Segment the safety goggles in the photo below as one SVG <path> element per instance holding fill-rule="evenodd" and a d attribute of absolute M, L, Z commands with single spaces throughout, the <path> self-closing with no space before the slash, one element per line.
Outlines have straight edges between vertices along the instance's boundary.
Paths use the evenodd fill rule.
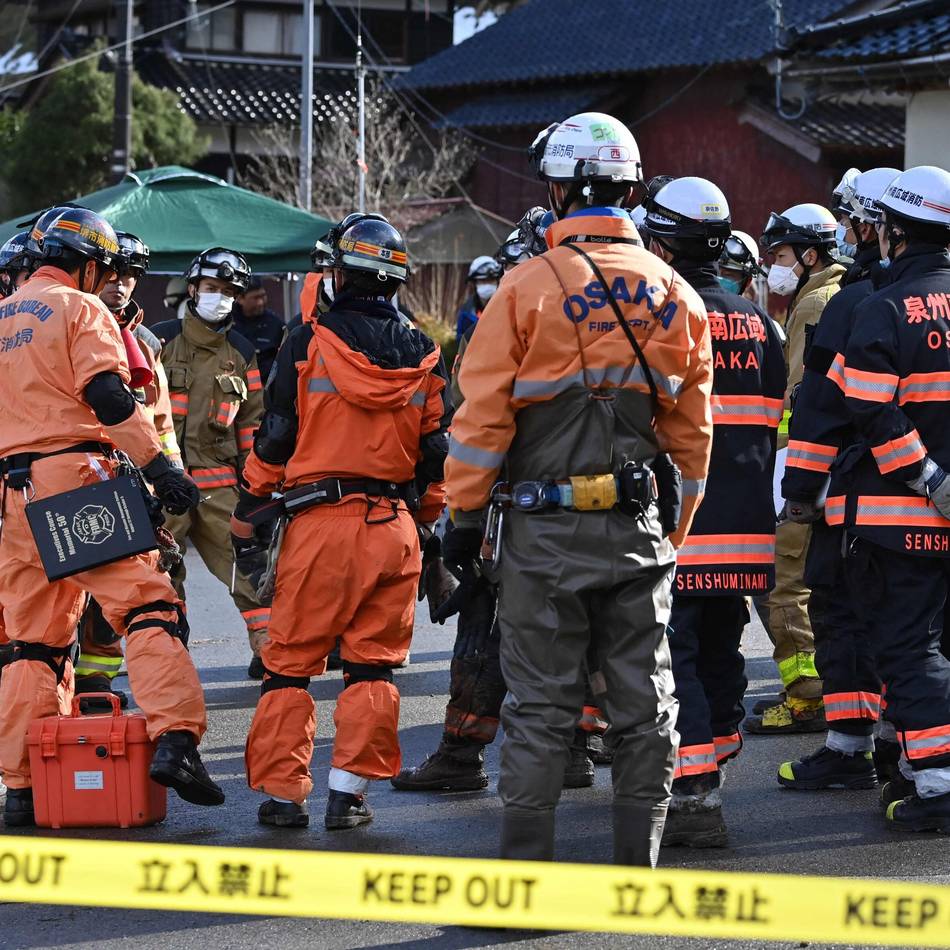
<path fill-rule="evenodd" d="M 730 235 L 725 242 L 721 262 L 726 266 L 733 265 L 751 273 L 764 273 L 759 263 L 758 257 L 752 253 L 745 243 L 734 235 Z"/>
<path fill-rule="evenodd" d="M 501 245 L 495 258 L 503 265 L 512 265 L 517 264 L 526 260 L 532 256 L 520 238 L 514 238 Z"/>
<path fill-rule="evenodd" d="M 212 276 L 224 281 L 242 286 L 246 286 L 250 275 L 250 271 L 246 262 L 241 256 L 227 250 L 215 250 L 203 255 L 199 263 L 200 272 L 201 276 Z"/>

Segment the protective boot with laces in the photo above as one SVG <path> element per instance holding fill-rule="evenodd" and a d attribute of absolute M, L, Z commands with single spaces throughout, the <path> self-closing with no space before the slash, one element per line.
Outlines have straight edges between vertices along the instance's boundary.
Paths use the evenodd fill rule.
<path fill-rule="evenodd" d="M 898 772 L 896 776 L 887 781 L 882 785 L 880 793 L 880 802 L 885 811 L 891 804 L 912 796 L 916 794 L 916 784 L 912 779 L 908 779 Z"/>
<path fill-rule="evenodd" d="M 672 796 L 668 809 L 662 839 L 662 846 L 683 846 L 697 848 L 724 847 L 728 844 L 727 832 L 722 813 L 718 772 L 674 779 Z"/>
<path fill-rule="evenodd" d="M 870 751 L 845 754 L 822 745 L 820 749 L 796 762 L 783 762 L 778 771 L 778 783 L 785 787 L 798 790 L 843 789 L 869 789 L 877 786 L 877 777 Z"/>
<path fill-rule="evenodd" d="M 210 777 L 201 760 L 194 737 L 186 731 L 168 731 L 159 738 L 149 771 L 150 778 L 159 784 L 173 788 L 183 800 L 200 805 L 211 806 L 223 804 L 225 800 L 224 792 Z"/>
<path fill-rule="evenodd" d="M 468 743 L 450 744 L 443 740 L 436 752 L 427 757 L 420 766 L 402 769 L 390 782 L 395 789 L 405 791 L 446 791 L 450 792 L 477 791 L 486 788 L 489 783 L 489 778 L 483 767 L 483 751 L 481 746 Z"/>
<path fill-rule="evenodd" d="M 306 800 L 300 804 L 272 799 L 269 799 L 261 804 L 258 811 L 258 821 L 263 824 L 282 827 L 306 828 L 309 824 L 309 814 Z"/>
<path fill-rule="evenodd" d="M 341 830 L 353 828 L 373 821 L 374 814 L 363 795 L 329 789 L 325 818 L 325 826 L 327 830 Z"/>
<path fill-rule="evenodd" d="M 915 794 L 901 800 L 895 801 L 888 805 L 885 816 L 889 826 L 897 830 L 918 832 L 925 831 L 936 831 L 950 835 L 950 792 L 939 796 L 923 798 Z"/>

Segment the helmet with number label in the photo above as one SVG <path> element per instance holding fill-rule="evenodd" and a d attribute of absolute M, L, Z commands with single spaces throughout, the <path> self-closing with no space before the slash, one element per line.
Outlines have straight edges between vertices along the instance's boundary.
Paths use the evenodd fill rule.
<path fill-rule="evenodd" d="M 886 215 L 920 223 L 933 225 L 950 230 L 950 172 L 935 166 L 917 166 L 900 173 L 888 184 L 878 202 Z"/>
<path fill-rule="evenodd" d="M 646 212 L 642 230 L 676 258 L 703 261 L 715 260 L 720 256 L 724 243 L 731 233 L 730 210 L 724 194 L 714 183 L 700 177 L 683 177 L 674 179 L 663 185 L 652 195 L 648 195 L 644 205 Z"/>
<path fill-rule="evenodd" d="M 95 212 L 82 208 L 68 208 L 49 224 L 39 243 L 43 261 L 55 261 L 76 256 L 110 267 L 114 266 L 120 255 L 120 250 L 116 233 L 106 219 Z"/>
<path fill-rule="evenodd" d="M 639 148 L 630 130 L 614 117 L 601 113 L 590 112 L 574 115 L 559 123 L 554 123 L 537 136 L 529 151 L 542 180 L 554 182 L 622 182 L 635 183 L 643 180 Z"/>
<path fill-rule="evenodd" d="M 875 223 L 881 219 L 882 211 L 879 203 L 890 183 L 901 174 L 897 168 L 881 167 L 859 173 L 853 180 L 840 186 L 842 189 L 836 211 L 865 223 Z"/>
<path fill-rule="evenodd" d="M 335 240 L 332 266 L 343 271 L 347 276 L 345 283 L 363 292 L 385 291 L 385 286 L 378 286 L 366 281 L 365 276 L 370 275 L 382 285 L 395 281 L 400 284 L 405 283 L 410 273 L 405 242 L 399 231 L 380 215 L 357 215 L 348 217 L 341 222 Z"/>

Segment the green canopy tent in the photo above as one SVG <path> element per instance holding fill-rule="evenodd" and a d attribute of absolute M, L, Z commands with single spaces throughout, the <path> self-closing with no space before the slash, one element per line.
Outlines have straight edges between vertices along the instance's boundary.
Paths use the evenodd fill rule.
<path fill-rule="evenodd" d="M 179 166 L 168 166 L 129 173 L 119 184 L 75 199 L 74 203 L 103 214 L 116 229 L 132 232 L 150 246 L 152 274 L 181 274 L 197 253 L 211 246 L 225 246 L 242 252 L 248 259 L 253 271 L 258 274 L 300 272 L 310 270 L 310 252 L 316 239 L 329 231 L 331 221 L 231 184 L 216 177 Z M 0 244 L 21 229 L 16 225 L 32 215 L 21 215 L 0 225 Z"/>

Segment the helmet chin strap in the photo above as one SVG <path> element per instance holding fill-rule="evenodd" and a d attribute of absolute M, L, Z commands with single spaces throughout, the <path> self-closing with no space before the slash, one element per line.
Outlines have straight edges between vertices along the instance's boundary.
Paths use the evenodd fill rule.
<path fill-rule="evenodd" d="M 795 292 L 793 296 L 797 295 L 809 278 L 813 265 L 807 265 L 804 260 L 802 253 L 797 245 L 791 245 L 794 256 L 803 269 L 798 281 Z"/>

